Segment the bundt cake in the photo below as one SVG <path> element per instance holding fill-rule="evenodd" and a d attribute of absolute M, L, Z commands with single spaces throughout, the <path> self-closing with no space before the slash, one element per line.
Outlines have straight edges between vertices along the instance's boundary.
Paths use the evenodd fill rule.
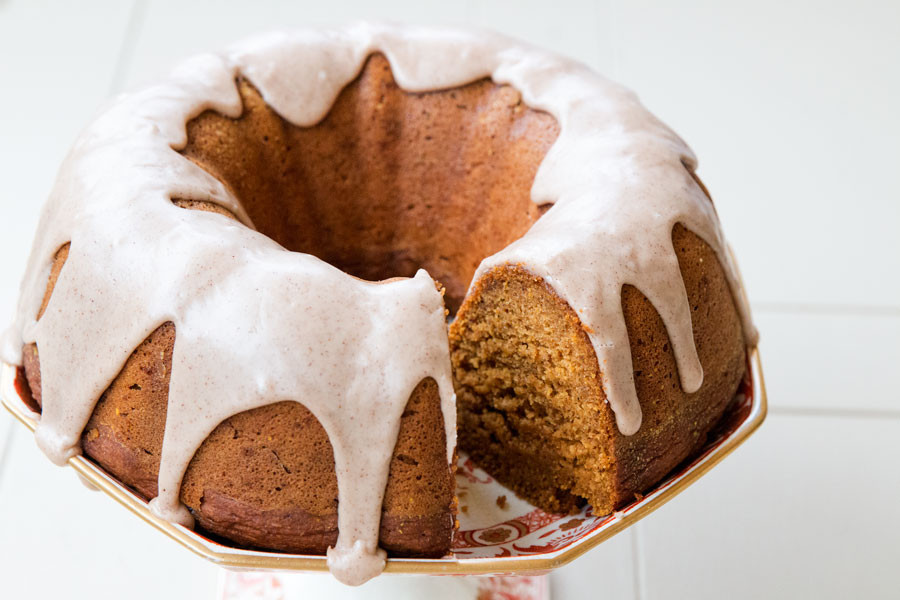
<path fill-rule="evenodd" d="M 82 134 L 62 166 L 41 221 L 25 277 L 15 323 L 3 338 L 3 360 L 20 366 L 40 416 L 36 442 L 58 464 L 81 452 L 147 499 L 158 516 L 249 547 L 328 555 L 329 568 L 344 582 L 358 584 L 382 571 L 386 556 L 438 557 L 448 553 L 455 523 L 454 468 L 458 425 L 460 447 L 516 493 L 548 511 L 568 511 L 588 500 L 598 512 L 611 511 L 651 486 L 698 447 L 736 393 L 755 334 L 712 203 L 694 171 L 697 161 L 682 141 L 641 106 L 632 94 L 576 63 L 491 33 L 360 24 L 345 29 L 268 34 L 181 64 L 163 83 L 120 96 Z"/>

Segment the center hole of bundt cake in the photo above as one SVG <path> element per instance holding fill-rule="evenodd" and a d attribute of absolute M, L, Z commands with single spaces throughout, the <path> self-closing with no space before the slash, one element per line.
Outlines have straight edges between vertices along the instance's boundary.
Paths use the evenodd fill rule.
<path fill-rule="evenodd" d="M 558 134 L 558 125 L 551 115 L 525 107 L 517 90 L 484 79 L 455 89 L 422 93 L 406 93 L 395 83 L 389 63 L 382 54 L 370 55 L 358 77 L 343 89 L 327 116 L 313 127 L 297 127 L 271 110 L 251 83 L 241 78 L 237 81 L 244 112 L 237 120 L 209 111 L 188 122 L 188 143 L 182 152 L 233 189 L 258 230 L 289 250 L 312 254 L 354 276 L 369 280 L 412 275 L 421 267 L 445 286 L 448 307 L 455 313 L 480 261 L 521 237 L 543 212 L 530 199 L 530 191 L 538 166 Z"/>

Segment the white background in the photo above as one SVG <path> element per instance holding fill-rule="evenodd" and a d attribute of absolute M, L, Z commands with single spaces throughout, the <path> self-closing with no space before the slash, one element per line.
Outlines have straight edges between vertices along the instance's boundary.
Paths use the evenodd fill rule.
<path fill-rule="evenodd" d="M 376 18 L 422 23 L 472 24 L 495 29 L 578 58 L 637 91 L 645 104 L 685 138 L 700 158 L 700 174 L 714 197 L 725 230 L 740 261 L 758 325 L 770 399 L 770 415 L 763 428 L 723 464 L 660 511 L 553 575 L 556 598 L 898 598 L 900 590 L 900 273 L 900 3 L 761 0 L 751 2 L 518 0 L 514 2 L 325 1 L 320 3 L 144 1 L 49 2 L 0 0 L 0 322 L 10 318 L 40 209 L 67 148 L 100 105 L 113 94 L 164 73 L 177 59 L 263 29 Z M 70 470 L 56 468 L 40 455 L 29 435 L 4 414 L 0 416 L 0 597 L 212 597 L 218 570 L 143 525 L 107 498 L 84 491 Z"/>

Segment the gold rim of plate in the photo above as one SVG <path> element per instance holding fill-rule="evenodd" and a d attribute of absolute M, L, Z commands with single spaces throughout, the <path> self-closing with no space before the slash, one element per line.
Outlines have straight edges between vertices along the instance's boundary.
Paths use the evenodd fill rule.
<path fill-rule="evenodd" d="M 565 548 L 542 555 L 483 558 L 457 558 L 453 556 L 437 559 L 388 558 L 385 573 L 456 575 L 519 574 L 546 572 L 566 564 L 648 515 L 673 498 L 705 474 L 748 438 L 764 421 L 767 411 L 767 398 L 758 349 L 752 349 L 749 359 L 752 394 L 750 413 L 742 423 L 704 458 L 663 487 L 645 495 L 644 499 L 623 512 L 617 512 L 611 522 Z M 191 530 L 161 519 L 152 514 L 145 502 L 86 458 L 76 455 L 67 462 L 82 478 L 157 529 L 196 554 L 220 566 L 242 570 L 327 571 L 325 556 L 283 554 L 226 547 L 207 539 Z M 39 417 L 24 404 L 15 389 L 16 367 L 3 362 L 0 377 L 0 399 L 8 411 L 30 430 L 34 431 Z"/>

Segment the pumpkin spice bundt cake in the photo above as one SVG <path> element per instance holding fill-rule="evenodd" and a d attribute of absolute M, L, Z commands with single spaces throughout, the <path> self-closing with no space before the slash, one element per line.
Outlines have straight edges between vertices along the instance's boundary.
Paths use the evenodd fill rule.
<path fill-rule="evenodd" d="M 296 553 L 327 554 L 329 567 L 343 582 L 358 584 L 382 571 L 386 556 L 439 557 L 448 553 L 455 523 L 454 469 L 458 427 L 460 448 L 520 496 L 549 511 L 568 511 L 587 500 L 600 512 L 613 510 L 654 484 L 699 446 L 731 400 L 745 372 L 746 350 L 756 339 L 712 203 L 694 172 L 696 161 L 684 142 L 645 110 L 631 93 L 571 61 L 490 33 L 361 24 L 344 29 L 268 34 L 186 62 L 158 85 L 120 96 L 80 137 L 63 165 L 42 217 L 23 285 L 16 321 L 3 339 L 3 359 L 19 366 L 40 417 L 35 439 L 57 464 L 81 452 L 149 501 L 154 514 L 240 545 Z"/>

